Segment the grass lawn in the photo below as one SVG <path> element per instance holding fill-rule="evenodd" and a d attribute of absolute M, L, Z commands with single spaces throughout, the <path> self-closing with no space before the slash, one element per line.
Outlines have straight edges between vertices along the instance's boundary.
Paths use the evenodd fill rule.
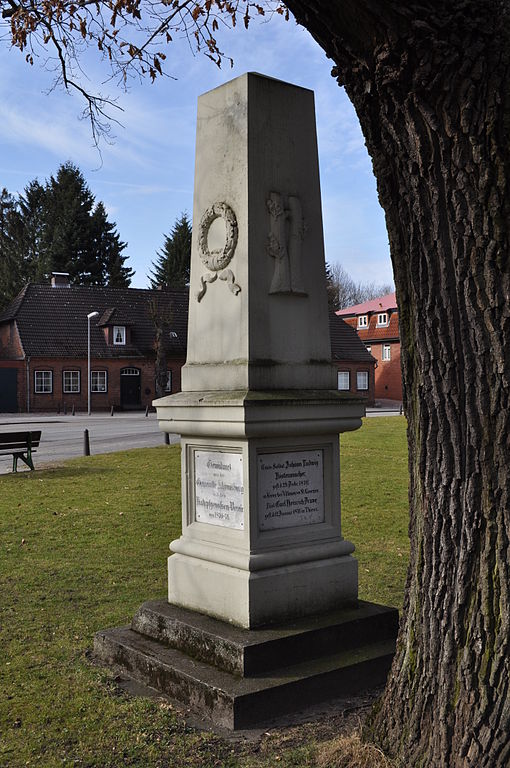
<path fill-rule="evenodd" d="M 0 477 L 0 642 L 0 764 L 1 768 L 71 766 L 103 768 L 126 766 L 141 768 L 178 768 L 182 766 L 240 768 L 258 765 L 315 766 L 317 749 L 313 742 L 304 746 L 278 747 L 278 753 L 251 750 L 193 730 L 163 701 L 132 698 L 120 693 L 111 674 L 91 665 L 86 656 L 96 630 L 127 623 L 143 600 L 166 594 L 166 560 L 169 542 L 180 534 L 180 448 L 164 446 L 72 460 L 59 467 Z M 341 437 L 343 535 L 356 543 L 360 567 L 360 597 L 400 607 L 407 563 L 407 457 L 404 417 L 366 419 L 362 430 Z"/>

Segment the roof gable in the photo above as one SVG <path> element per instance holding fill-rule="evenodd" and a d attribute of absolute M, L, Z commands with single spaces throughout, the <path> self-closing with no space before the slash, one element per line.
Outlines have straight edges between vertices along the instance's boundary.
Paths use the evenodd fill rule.
<path fill-rule="evenodd" d="M 332 360 L 348 360 L 358 362 L 373 363 L 374 359 L 368 351 L 358 335 L 355 329 L 339 317 L 333 311 L 330 315 L 330 326 L 331 348 Z"/>

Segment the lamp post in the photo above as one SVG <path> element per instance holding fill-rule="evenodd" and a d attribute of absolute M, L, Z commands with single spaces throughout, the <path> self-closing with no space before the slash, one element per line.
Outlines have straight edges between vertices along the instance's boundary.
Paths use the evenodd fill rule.
<path fill-rule="evenodd" d="M 88 331 L 87 351 L 88 357 L 88 373 L 87 377 L 88 401 L 88 414 L 90 417 L 91 411 L 91 359 L 90 336 L 90 323 L 91 319 L 98 316 L 100 312 L 94 311 L 87 315 Z"/>

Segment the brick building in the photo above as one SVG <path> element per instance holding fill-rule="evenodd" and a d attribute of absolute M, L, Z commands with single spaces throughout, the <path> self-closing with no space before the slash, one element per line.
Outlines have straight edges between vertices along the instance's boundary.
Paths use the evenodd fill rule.
<path fill-rule="evenodd" d="M 375 398 L 384 398 L 396 400 L 402 400 L 402 383 L 400 357 L 400 347 L 398 310 L 394 292 L 384 296 L 340 310 L 336 314 L 357 331 L 359 337 L 376 361 L 375 380 Z"/>
<path fill-rule="evenodd" d="M 92 411 L 116 409 L 143 409 L 155 399 L 155 329 L 150 307 L 156 300 L 160 312 L 170 317 L 171 323 L 165 339 L 168 373 L 167 393 L 180 391 L 180 373 L 186 357 L 188 303 L 188 291 L 132 289 L 119 289 L 104 287 L 70 286 L 62 275 L 55 275 L 51 286 L 29 284 L 0 315 L 0 412 L 37 412 L 87 410 L 88 330 L 87 316 L 94 311 L 98 313 L 91 321 L 91 407 Z M 338 371 L 338 389 L 367 398 L 368 405 L 374 402 L 374 360 L 353 330 L 332 312 L 330 319 L 332 360 Z"/>
<path fill-rule="evenodd" d="M 362 342 L 353 328 L 334 313 L 330 313 L 330 330 L 332 357 L 332 361 L 337 369 L 337 386 L 339 390 L 348 392 L 366 398 L 367 405 L 373 405 L 375 400 L 375 371 L 376 361 Z"/>
<path fill-rule="evenodd" d="M 87 410 L 88 332 L 87 314 L 98 313 L 90 322 L 91 382 L 91 410 L 128 409 L 141 409 L 151 404 L 155 396 L 155 329 L 150 308 L 157 306 L 157 311 L 170 319 L 170 329 L 165 338 L 168 374 L 167 392 L 180 391 L 180 371 L 186 356 L 188 290 L 157 291 L 138 289 L 118 289 L 105 287 L 71 286 L 54 278 L 51 286 L 28 284 L 18 296 L 0 315 L 0 411 L 21 412 L 71 410 Z"/>

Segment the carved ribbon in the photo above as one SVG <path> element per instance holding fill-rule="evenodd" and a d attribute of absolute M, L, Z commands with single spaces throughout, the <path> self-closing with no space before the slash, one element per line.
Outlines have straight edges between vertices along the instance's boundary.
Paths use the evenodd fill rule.
<path fill-rule="evenodd" d="M 208 273 L 200 277 L 201 284 L 201 288 L 196 294 L 196 298 L 199 303 L 207 291 L 207 284 L 214 282 L 219 275 L 215 274 Z"/>
<path fill-rule="evenodd" d="M 218 275 L 220 280 L 226 281 L 230 291 L 236 295 L 241 291 L 241 287 L 235 283 L 234 273 L 229 269 L 222 271 L 222 273 Z"/>

